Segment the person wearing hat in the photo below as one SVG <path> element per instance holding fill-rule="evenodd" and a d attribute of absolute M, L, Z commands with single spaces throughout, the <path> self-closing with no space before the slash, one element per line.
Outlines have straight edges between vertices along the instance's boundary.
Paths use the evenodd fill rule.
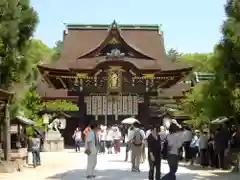
<path fill-rule="evenodd" d="M 208 132 L 205 128 L 201 134 L 199 138 L 199 142 L 200 156 L 200 162 L 203 168 L 204 167 L 208 166 L 207 147 L 208 149 Z"/>
<path fill-rule="evenodd" d="M 199 130 L 195 130 L 195 132 L 190 145 L 191 151 L 191 164 L 194 164 L 194 162 L 196 159 L 197 155 L 199 155 L 199 140 L 200 132 Z"/>

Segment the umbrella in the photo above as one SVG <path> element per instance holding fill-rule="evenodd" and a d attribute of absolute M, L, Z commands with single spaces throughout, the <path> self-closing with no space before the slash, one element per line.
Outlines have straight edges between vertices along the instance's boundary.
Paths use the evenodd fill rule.
<path fill-rule="evenodd" d="M 125 119 L 120 123 L 125 124 L 133 124 L 135 122 L 141 123 L 136 119 L 134 118 L 127 118 Z"/>
<path fill-rule="evenodd" d="M 220 124 L 224 123 L 230 119 L 226 117 L 220 117 L 216 119 L 212 121 L 211 120 L 211 124 Z"/>

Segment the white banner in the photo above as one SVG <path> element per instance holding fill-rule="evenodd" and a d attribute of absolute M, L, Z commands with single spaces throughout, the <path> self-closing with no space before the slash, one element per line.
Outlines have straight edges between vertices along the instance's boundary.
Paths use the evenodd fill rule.
<path fill-rule="evenodd" d="M 113 107 L 111 106 L 113 106 L 112 102 L 112 98 L 110 97 L 108 97 L 108 101 L 107 106 L 108 110 L 107 114 L 110 115 L 114 114 L 113 113 L 112 111 Z"/>
<path fill-rule="evenodd" d="M 122 96 L 118 96 L 118 115 L 122 115 Z"/>
<path fill-rule="evenodd" d="M 98 115 L 102 115 L 102 96 L 97 96 L 97 103 L 98 111 Z"/>
<path fill-rule="evenodd" d="M 128 115 L 128 108 L 127 110 L 128 106 L 127 108 L 128 99 L 127 96 L 123 96 L 123 115 Z"/>
<path fill-rule="evenodd" d="M 133 115 L 133 96 L 128 96 L 128 115 Z"/>
<path fill-rule="evenodd" d="M 137 96 L 133 96 L 133 115 L 137 115 L 138 113 L 138 97 Z"/>
<path fill-rule="evenodd" d="M 107 111 L 107 97 L 105 96 L 103 96 L 102 101 L 103 101 L 102 106 L 102 111 L 103 115 L 106 115 Z"/>

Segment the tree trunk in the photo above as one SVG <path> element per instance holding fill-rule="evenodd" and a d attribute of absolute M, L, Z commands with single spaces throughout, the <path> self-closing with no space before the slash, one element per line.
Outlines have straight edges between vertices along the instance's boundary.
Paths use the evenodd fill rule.
<path fill-rule="evenodd" d="M 4 159 L 5 161 L 9 161 L 10 160 L 11 146 L 11 133 L 10 128 L 11 128 L 10 124 L 10 120 L 9 113 L 8 103 L 6 103 L 5 107 L 4 128 Z"/>

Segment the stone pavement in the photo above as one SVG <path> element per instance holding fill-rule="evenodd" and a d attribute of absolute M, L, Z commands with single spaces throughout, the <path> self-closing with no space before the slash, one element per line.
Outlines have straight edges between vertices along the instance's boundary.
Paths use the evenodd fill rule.
<path fill-rule="evenodd" d="M 80 180 L 84 180 L 85 176 L 86 156 L 82 153 L 76 153 L 72 150 L 67 150 L 63 152 L 53 153 L 42 153 L 42 166 L 35 169 L 33 168 L 25 168 L 22 172 L 18 172 L 11 174 L 0 174 L 0 180 L 14 180 L 12 179 L 21 180 Z M 105 180 L 148 180 L 147 176 L 148 166 L 147 162 L 141 165 L 142 173 L 133 173 L 129 171 L 131 166 L 129 163 L 123 161 L 124 157 L 124 153 L 119 154 L 107 155 L 99 155 L 96 175 L 98 176 L 94 179 Z M 203 170 L 190 169 L 181 165 L 178 170 L 177 177 L 178 180 L 240 180 L 240 175 L 219 171 Z M 168 166 L 164 160 L 162 163 L 162 173 L 164 174 L 168 172 Z"/>

